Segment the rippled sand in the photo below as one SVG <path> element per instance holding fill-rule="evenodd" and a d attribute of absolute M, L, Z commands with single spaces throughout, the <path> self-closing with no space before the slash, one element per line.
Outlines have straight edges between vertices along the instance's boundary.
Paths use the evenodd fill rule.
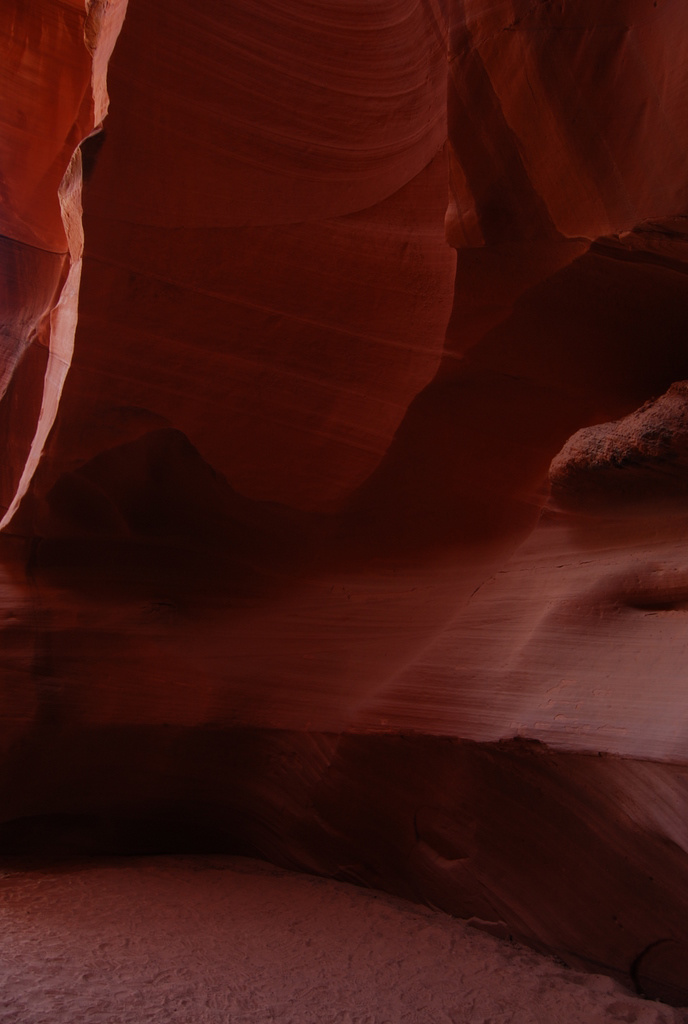
<path fill-rule="evenodd" d="M 346 884 L 287 872 L 244 858 L 179 856 L 83 862 L 28 871 L 5 867 L 0 878 L 0 1021 L 4 1024 L 260 1024 L 416 1024 L 594 1024 L 620 1021 L 632 1024 L 687 1024 L 688 1012 L 635 998 L 607 977 L 579 974 L 517 945 L 502 942 L 440 912 Z"/>

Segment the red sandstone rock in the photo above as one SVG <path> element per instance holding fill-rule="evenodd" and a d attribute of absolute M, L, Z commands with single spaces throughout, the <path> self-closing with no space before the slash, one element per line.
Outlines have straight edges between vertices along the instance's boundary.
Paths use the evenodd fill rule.
<path fill-rule="evenodd" d="M 550 469 L 550 478 L 554 500 L 586 509 L 598 504 L 647 502 L 672 496 L 681 497 L 688 489 L 688 382 L 683 381 L 672 385 L 668 392 L 658 399 L 648 401 L 642 408 L 619 421 L 586 428 L 576 433 L 553 460 Z"/>
<path fill-rule="evenodd" d="M 3 349 L 0 395 L 5 395 L 16 372 L 19 409 L 6 428 L 7 464 L 1 501 L 6 510 L 0 528 L 9 524 L 29 486 L 55 419 L 74 346 L 83 245 L 81 218 L 81 157 L 78 145 L 99 128 L 107 110 L 106 67 L 125 14 L 127 0 L 90 0 L 86 2 L 48 0 L 30 8 L 9 3 L 0 17 L 0 46 L 3 52 L 6 95 L 0 146 L 3 203 L 0 221 L 7 291 L 0 295 Z M 48 348 L 47 359 L 34 352 L 25 360 L 32 364 L 28 375 L 20 364 L 30 344 Z"/>
<path fill-rule="evenodd" d="M 6 844 L 40 845 L 43 832 L 64 836 L 70 814 L 104 847 L 136 845 L 147 821 L 153 845 L 218 844 L 411 894 L 574 959 L 677 986 L 688 874 L 684 781 L 685 521 L 679 486 L 657 487 L 656 464 L 683 445 L 682 385 L 688 377 L 684 129 L 686 36 L 679 1 L 545 4 L 382 0 L 372 3 L 207 5 L 132 2 L 108 71 L 112 108 L 100 140 L 85 143 L 83 274 L 72 358 L 80 250 L 78 145 L 103 118 L 103 73 L 124 8 L 48 4 L 4 23 L 0 39 L 19 62 L 15 114 L 0 151 L 11 194 L 2 252 L 5 273 L 3 435 L 9 453 L 2 480 L 7 517 L 2 545 L 4 822 Z M 644 459 L 631 490 L 653 500 L 628 511 L 612 455 Z M 450 51 L 447 149 L 444 102 L 446 27 Z M 555 747 L 498 746 L 522 737 Z M 602 436 L 606 453 L 602 474 L 594 470 Z M 111 17 L 95 42 L 96 13 Z M 661 450 L 647 429 L 671 434 Z"/>
<path fill-rule="evenodd" d="M 688 200 L 684 148 L 684 103 L 688 82 L 682 5 L 676 0 L 656 4 L 642 0 L 612 0 L 603 11 L 591 0 L 534 3 L 529 0 L 502 0 L 487 4 L 473 0 L 453 0 L 452 9 L 449 103 L 449 133 L 455 156 L 452 162 L 452 200 L 449 210 L 449 238 L 459 247 L 522 241 L 527 238 L 584 237 L 591 239 L 633 228 L 643 221 L 684 211 Z"/>

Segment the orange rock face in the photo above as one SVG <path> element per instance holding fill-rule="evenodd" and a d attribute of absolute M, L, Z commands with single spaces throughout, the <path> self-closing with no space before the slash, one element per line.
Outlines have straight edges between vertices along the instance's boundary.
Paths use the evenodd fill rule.
<path fill-rule="evenodd" d="M 222 846 L 410 894 L 580 963 L 594 962 L 667 999 L 688 1001 L 681 967 L 688 893 L 684 655 L 688 640 L 685 532 L 688 267 L 685 118 L 688 37 L 679 0 L 543 3 L 520 0 L 340 0 L 325 5 L 175 0 L 85 5 L 49 0 L 0 14 L 7 96 L 2 135 L 2 478 L 3 718 L 0 751 L 7 769 L 0 814 L 7 849 L 53 842 L 109 848 Z M 576 864 L 602 865 L 594 880 Z"/>
<path fill-rule="evenodd" d="M 22 406 L 5 430 L 7 458 L 2 499 L 7 509 L 0 526 L 8 525 L 27 491 L 55 419 L 73 350 L 83 249 L 81 217 L 81 143 L 100 126 L 107 111 L 106 68 L 126 10 L 126 0 L 91 0 L 87 3 L 54 1 L 32 7 L 10 4 L 0 18 L 0 38 L 4 59 L 3 83 L 6 93 L 0 149 L 2 168 L 2 212 L 0 219 L 3 253 L 2 321 L 3 363 L 0 375 L 0 395 L 10 394 L 5 402 Z M 48 353 L 35 352 L 36 347 L 44 347 Z M 25 359 L 29 345 L 35 349 Z"/>

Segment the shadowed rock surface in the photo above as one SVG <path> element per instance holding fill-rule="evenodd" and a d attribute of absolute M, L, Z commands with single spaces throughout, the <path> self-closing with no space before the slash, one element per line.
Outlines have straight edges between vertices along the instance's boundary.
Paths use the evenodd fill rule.
<path fill-rule="evenodd" d="M 688 843 L 686 449 L 688 357 L 688 203 L 685 154 L 688 36 L 681 0 L 543 3 L 526 0 L 340 0 L 326 5 L 175 0 L 111 3 L 44 0 L 29 7 L 11 1 L 0 15 L 6 98 L 2 126 L 0 497 L 5 515 L 0 544 L 1 849 L 121 852 L 188 849 L 237 851 L 413 897 L 626 981 L 647 995 L 687 1004 Z"/>

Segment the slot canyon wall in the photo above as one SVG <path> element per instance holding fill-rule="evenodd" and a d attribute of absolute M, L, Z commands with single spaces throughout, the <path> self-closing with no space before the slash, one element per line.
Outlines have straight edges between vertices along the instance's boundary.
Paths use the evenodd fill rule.
<path fill-rule="evenodd" d="M 201 8 L 187 0 L 11 0 L 2 10 L 1 217 L 2 438 L 0 848 L 4 853 L 224 849 L 401 893 L 633 985 L 644 994 L 688 1005 L 688 169 L 685 115 L 688 96 L 688 23 L 680 0 L 334 0 L 208 0 Z"/>

